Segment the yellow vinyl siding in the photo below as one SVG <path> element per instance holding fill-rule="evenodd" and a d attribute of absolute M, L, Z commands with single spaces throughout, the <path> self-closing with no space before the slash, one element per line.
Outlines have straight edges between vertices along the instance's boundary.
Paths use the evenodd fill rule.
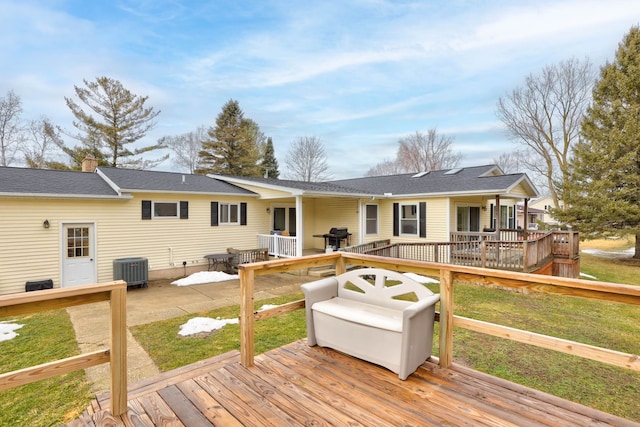
<path fill-rule="evenodd" d="M 59 287 L 61 279 L 61 223 L 82 222 L 95 224 L 97 278 L 99 282 L 112 280 L 114 259 L 128 257 L 148 257 L 150 270 L 162 270 L 181 266 L 185 260 L 188 267 L 207 265 L 203 255 L 210 253 L 225 252 L 227 247 L 246 248 L 256 248 L 258 233 L 268 233 L 267 203 L 250 198 L 167 194 L 136 194 L 132 200 L 92 200 L 34 199 L 18 198 L 0 200 L 3 210 L 0 231 L 3 243 L 0 247 L 0 294 L 22 292 L 26 281 L 52 278 L 55 287 Z M 247 225 L 222 225 L 214 227 L 210 226 L 210 205 L 212 201 L 236 203 L 247 202 Z M 189 201 L 189 219 L 167 218 L 141 219 L 141 200 L 173 202 Z M 51 228 L 45 229 L 42 222 L 47 218 Z M 179 268 L 175 274 L 183 273 Z"/>
<path fill-rule="evenodd" d="M 260 197 L 264 199 L 279 198 L 284 198 L 291 197 L 291 191 L 284 191 L 268 188 L 264 188 L 260 186 L 257 186 L 245 184 L 233 183 L 237 186 L 253 192 L 260 195 Z"/>
<path fill-rule="evenodd" d="M 352 234 L 351 239 L 352 244 L 358 241 L 358 236 L 359 212 L 357 199 L 337 198 L 320 198 L 314 200 L 315 222 L 312 228 L 313 232 L 310 234 L 327 234 L 332 227 L 347 227 L 349 232 Z M 318 249 L 322 249 L 325 241 L 321 238 L 317 238 L 311 237 L 312 240 L 310 247 L 308 243 L 304 246 Z"/>
<path fill-rule="evenodd" d="M 427 241 L 431 242 L 440 241 L 444 242 L 449 240 L 449 225 L 448 198 L 429 198 L 425 199 L 392 199 L 380 200 L 379 205 L 379 234 L 376 236 L 365 236 L 365 242 L 384 239 L 390 239 L 392 243 L 397 242 L 408 242 Z M 421 202 L 426 202 L 426 238 L 420 238 L 419 235 L 409 236 L 405 235 L 397 236 L 393 236 L 393 203 L 406 204 L 418 204 Z"/>

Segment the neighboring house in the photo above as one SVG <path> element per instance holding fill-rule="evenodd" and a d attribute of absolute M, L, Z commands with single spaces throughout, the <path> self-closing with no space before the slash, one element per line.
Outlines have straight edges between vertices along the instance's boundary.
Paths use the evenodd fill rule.
<path fill-rule="evenodd" d="M 538 222 L 543 222 L 545 211 L 535 208 L 534 208 L 529 205 L 527 210 L 528 212 L 527 221 L 526 221 L 529 226 L 528 228 L 533 228 L 538 226 Z M 517 210 L 517 222 L 518 226 L 524 228 L 524 204 L 519 204 L 516 206 Z"/>
<path fill-rule="evenodd" d="M 553 199 L 548 196 L 532 199 L 529 204 L 530 207 L 544 212 L 543 213 L 541 220 L 543 222 L 550 225 L 557 225 L 560 223 L 549 214 L 550 209 L 554 209 Z M 562 209 L 563 207 L 563 202 L 559 200 L 559 208 Z"/>
<path fill-rule="evenodd" d="M 538 192 L 525 174 L 504 175 L 497 166 L 490 165 L 424 173 L 362 178 L 320 183 L 213 175 L 208 176 L 98 167 L 93 173 L 0 167 L 0 237 L 0 294 L 24 291 L 25 281 L 52 278 L 55 287 L 113 280 L 113 259 L 144 256 L 149 262 L 149 278 L 174 277 L 206 268 L 205 254 L 225 252 L 228 247 L 246 249 L 268 246 L 273 256 L 302 256 L 303 250 L 324 249 L 325 240 L 320 236 L 334 227 L 348 227 L 351 245 L 389 238 L 394 242 L 429 242 L 448 241 L 452 231 L 481 231 L 491 225 L 491 209 L 485 209 L 489 200 L 519 200 L 536 197 Z"/>

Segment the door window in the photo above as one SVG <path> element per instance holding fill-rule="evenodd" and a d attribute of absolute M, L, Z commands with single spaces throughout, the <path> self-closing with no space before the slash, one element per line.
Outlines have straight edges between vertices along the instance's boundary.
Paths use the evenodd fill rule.
<path fill-rule="evenodd" d="M 67 230 L 67 257 L 70 258 L 86 257 L 90 256 L 90 250 L 89 227 L 69 227 Z"/>

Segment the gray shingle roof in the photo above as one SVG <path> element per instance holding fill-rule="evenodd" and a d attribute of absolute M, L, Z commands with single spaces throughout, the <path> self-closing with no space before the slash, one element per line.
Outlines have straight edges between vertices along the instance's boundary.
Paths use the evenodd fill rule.
<path fill-rule="evenodd" d="M 20 196 L 37 195 L 59 197 L 118 197 L 117 192 L 113 189 L 98 175 L 91 173 L 75 171 L 52 170 L 6 167 L 0 167 L 0 194 Z"/>
<path fill-rule="evenodd" d="M 288 189 L 301 190 L 305 192 L 316 193 L 342 194 L 349 195 L 360 195 L 364 194 L 371 195 L 376 195 L 378 193 L 342 185 L 336 182 L 311 182 L 279 179 L 252 177 L 236 177 L 220 175 L 214 175 L 222 180 L 226 178 L 241 181 L 253 183 L 260 185 L 266 185 Z"/>
<path fill-rule="evenodd" d="M 526 175 L 522 174 L 496 175 L 486 175 L 495 169 L 495 165 L 481 166 L 447 170 L 434 171 L 424 174 L 404 174 L 387 176 L 369 177 L 332 181 L 338 185 L 353 188 L 359 191 L 374 192 L 378 194 L 390 193 L 394 195 L 443 194 L 452 194 L 486 192 L 502 192 L 521 181 Z"/>
<path fill-rule="evenodd" d="M 242 177 L 208 176 L 168 172 L 99 167 L 96 173 L 5 167 L 0 167 L 0 194 L 19 196 L 37 195 L 59 197 L 118 197 L 117 189 L 124 193 L 137 191 L 152 192 L 215 194 L 224 194 L 248 196 L 256 196 L 254 192 L 242 188 L 232 183 L 254 183 L 259 186 L 269 186 L 315 194 L 354 196 L 363 195 L 372 196 L 390 194 L 394 196 L 412 195 L 467 194 L 483 192 L 490 193 L 502 193 L 526 179 L 526 174 L 495 175 L 491 174 L 496 165 L 488 165 L 450 170 L 434 171 L 424 174 L 407 174 L 339 180 L 327 182 L 309 182 L 263 178 Z M 108 180 L 115 185 L 115 189 L 110 186 Z"/>
<path fill-rule="evenodd" d="M 180 193 L 230 194 L 237 195 L 256 195 L 254 193 L 231 184 L 202 175 L 198 175 L 169 172 L 98 167 L 98 171 L 103 174 L 123 191 L 175 192 Z"/>

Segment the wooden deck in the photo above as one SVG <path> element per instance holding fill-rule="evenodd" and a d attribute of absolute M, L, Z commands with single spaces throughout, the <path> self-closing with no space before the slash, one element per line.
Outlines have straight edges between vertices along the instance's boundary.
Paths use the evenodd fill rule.
<path fill-rule="evenodd" d="M 405 381 L 401 381 L 390 371 L 328 349 L 307 346 L 306 341 L 302 340 L 257 356 L 253 367 L 246 368 L 239 364 L 240 356 L 236 351 L 190 365 L 132 385 L 128 394 L 128 412 L 118 419 L 109 414 L 109 393 L 98 396 L 82 417 L 68 424 L 72 427 L 83 426 L 262 426 L 304 425 L 313 426 L 471 426 L 489 425 L 494 426 L 640 426 L 635 423 L 456 365 L 451 369 L 443 369 L 428 361 Z"/>

